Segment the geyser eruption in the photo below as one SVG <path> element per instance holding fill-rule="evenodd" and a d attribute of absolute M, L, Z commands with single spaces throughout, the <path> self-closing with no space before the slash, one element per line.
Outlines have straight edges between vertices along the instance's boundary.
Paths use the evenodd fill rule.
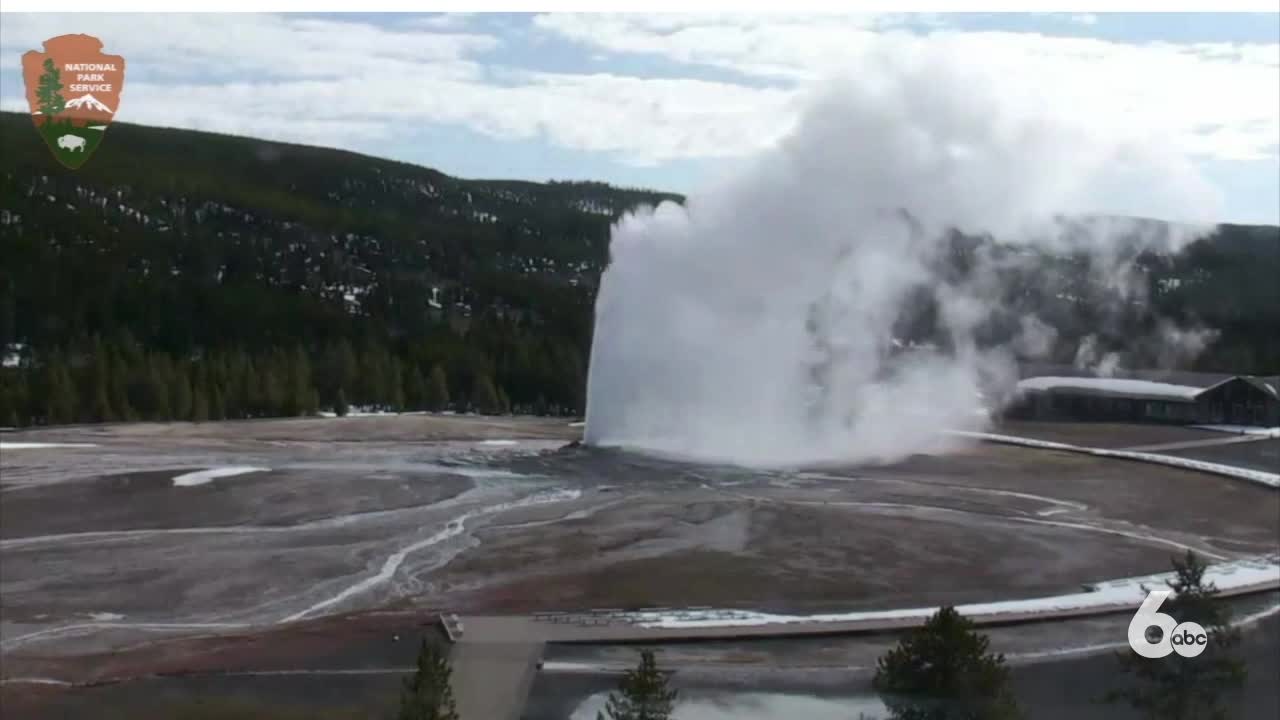
<path fill-rule="evenodd" d="M 995 317 L 1008 311 L 1006 270 L 1020 261 L 1019 249 L 1085 253 L 1098 261 L 1099 282 L 1123 287 L 1121 268 L 1142 245 L 1170 251 L 1196 233 L 1140 232 L 1130 221 L 1060 221 L 1081 212 L 1125 212 L 1124 201 L 1139 202 L 1146 213 L 1200 220 L 1211 216 L 1215 198 L 1184 158 L 1153 143 L 1062 122 L 1053 98 L 970 68 L 945 53 L 917 52 L 902 62 L 887 56 L 858 76 L 837 81 L 812 104 L 790 136 L 725 182 L 689 197 L 685 206 L 670 203 L 624 216 L 613 229 L 610 262 L 599 291 L 588 386 L 586 441 L 716 461 L 769 465 L 841 460 L 888 461 L 938 445 L 945 429 L 970 429 L 986 424 L 985 407 L 1014 381 L 1012 357 L 1046 351 L 1056 330 L 1034 312 L 1020 312 L 1014 334 L 997 343 L 983 341 Z M 977 253 L 961 276 L 948 261 L 958 233 L 996 238 L 1010 253 Z M 915 344 L 906 331 L 924 298 L 937 342 Z"/>

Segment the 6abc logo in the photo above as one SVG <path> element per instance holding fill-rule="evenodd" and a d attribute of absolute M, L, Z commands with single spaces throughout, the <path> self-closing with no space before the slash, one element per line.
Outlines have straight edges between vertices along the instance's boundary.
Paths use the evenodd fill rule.
<path fill-rule="evenodd" d="M 1201 624 L 1189 621 L 1180 624 L 1172 616 L 1158 611 L 1163 602 L 1172 594 L 1172 590 L 1155 590 L 1150 592 L 1131 621 L 1128 630 L 1128 642 L 1134 651 L 1145 658 L 1156 659 L 1165 657 L 1174 652 L 1184 657 L 1193 658 L 1204 652 L 1208 643 L 1208 636 Z M 1148 635 L 1148 630 L 1158 627 L 1161 632 L 1158 640 L 1153 641 Z"/>

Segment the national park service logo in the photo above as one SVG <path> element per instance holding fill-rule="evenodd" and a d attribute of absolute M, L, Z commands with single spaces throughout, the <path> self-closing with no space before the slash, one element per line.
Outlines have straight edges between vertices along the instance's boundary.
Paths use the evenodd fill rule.
<path fill-rule="evenodd" d="M 43 43 L 44 52 L 30 51 L 23 55 L 22 64 L 27 99 L 34 124 L 57 160 L 68 168 L 75 169 L 83 165 L 100 143 L 119 105 L 124 78 L 125 62 L 122 56 L 102 54 L 103 43 L 94 37 L 82 33 L 51 38 Z"/>

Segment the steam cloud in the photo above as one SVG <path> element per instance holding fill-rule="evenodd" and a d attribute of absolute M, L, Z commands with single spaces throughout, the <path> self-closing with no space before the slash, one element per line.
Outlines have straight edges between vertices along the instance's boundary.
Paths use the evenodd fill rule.
<path fill-rule="evenodd" d="M 1072 114 L 1047 92 L 966 63 L 942 49 L 917 48 L 908 56 L 890 53 L 869 57 L 859 75 L 841 78 L 815 97 L 790 137 L 724 182 L 689 197 L 684 207 L 670 202 L 623 217 L 612 230 L 611 262 L 600 284 L 588 388 L 586 441 L 714 461 L 769 465 L 840 461 L 888 461 L 939 446 L 943 429 L 973 429 L 987 424 L 986 410 L 1016 381 L 1014 358 L 1044 355 L 1058 338 L 1053 322 L 1030 310 L 1010 319 L 1011 271 L 1026 267 L 1040 251 L 1087 257 L 1090 283 L 1124 301 L 1136 292 L 1128 267 L 1141 249 L 1173 251 L 1202 232 L 1206 226 L 1163 226 L 1077 213 L 1126 213 L 1123 201 L 1140 202 L 1149 213 L 1195 220 L 1213 217 L 1217 199 L 1188 162 L 1155 139 L 1126 137 L 1124 132 L 1063 121 Z M 998 238 L 1002 253 L 978 247 L 965 273 L 954 270 L 955 232 Z M 925 342 L 903 330 L 926 307 L 933 340 Z M 1116 364 L 1092 348 L 1081 348 L 1080 362 Z M 1162 326 L 1160 332 L 1190 346 L 1198 336 Z M 991 327 L 1003 324 L 1013 330 L 991 342 Z"/>

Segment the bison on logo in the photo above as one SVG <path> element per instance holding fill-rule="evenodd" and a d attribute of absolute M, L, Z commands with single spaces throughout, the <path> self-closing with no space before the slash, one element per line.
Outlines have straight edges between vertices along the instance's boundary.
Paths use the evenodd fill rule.
<path fill-rule="evenodd" d="M 119 105 L 124 78 L 125 62 L 122 56 L 102 54 L 103 42 L 89 35 L 75 34 L 55 37 L 44 42 L 44 52 L 30 51 L 23 55 L 22 62 L 27 98 L 35 126 L 59 162 L 72 170 L 83 165 L 100 143 Z"/>

